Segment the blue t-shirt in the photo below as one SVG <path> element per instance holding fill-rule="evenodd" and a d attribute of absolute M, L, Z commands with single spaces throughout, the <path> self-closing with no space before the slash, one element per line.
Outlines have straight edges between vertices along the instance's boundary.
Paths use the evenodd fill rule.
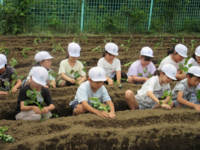
<path fill-rule="evenodd" d="M 107 101 L 111 100 L 110 96 L 108 94 L 107 90 L 104 85 L 94 93 L 93 92 L 91 88 L 90 83 L 91 82 L 87 81 L 83 83 L 82 83 L 78 89 L 76 93 L 75 99 L 72 101 L 71 101 L 69 105 L 72 105 L 78 101 L 78 103 L 82 103 L 80 102 L 85 101 L 87 100 L 89 105 L 93 106 L 92 105 L 91 103 L 92 101 L 88 99 L 94 97 L 100 98 L 99 99 L 101 103 L 105 103 Z"/>

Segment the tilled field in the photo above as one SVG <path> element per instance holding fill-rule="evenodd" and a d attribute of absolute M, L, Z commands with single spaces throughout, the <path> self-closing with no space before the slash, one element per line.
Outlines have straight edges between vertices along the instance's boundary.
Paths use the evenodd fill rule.
<path fill-rule="evenodd" d="M 37 121 L 15 121 L 14 112 L 16 105 L 18 94 L 11 94 L 4 96 L 0 95 L 0 127 L 5 125 L 10 127 L 6 134 L 12 135 L 15 139 L 15 143 L 2 143 L 0 140 L 0 149 L 26 150 L 29 149 L 33 150 L 56 149 L 60 150 L 65 149 L 118 149 L 116 150 L 125 149 L 200 149 L 199 114 L 194 109 L 186 108 L 167 110 L 162 109 L 154 110 L 143 110 L 129 111 L 124 99 L 124 94 L 127 89 L 131 89 L 136 94 L 141 85 L 131 85 L 123 82 L 123 88 L 119 89 L 117 85 L 107 86 L 106 87 L 114 103 L 116 111 L 116 117 L 112 119 L 103 119 L 93 114 L 83 114 L 73 118 L 69 102 L 75 98 L 77 86 L 49 89 L 55 104 L 56 108 L 55 112 L 61 117 L 59 118 L 47 120 L 43 122 Z M 14 57 L 17 61 L 16 69 L 20 75 L 26 76 L 34 63 L 34 56 L 37 50 L 41 51 L 45 50 L 49 52 L 55 57 L 53 60 L 52 69 L 57 72 L 61 61 L 65 58 L 67 54 L 60 51 L 52 52 L 52 42 L 49 37 L 44 43 L 43 39 L 47 37 L 40 37 L 43 43 L 33 44 L 36 37 L 26 37 L 20 36 L 18 37 L 0 37 L 0 43 L 5 42 L 4 47 L 9 49 L 8 62 Z M 127 41 L 131 36 L 112 36 L 112 42 L 116 43 L 119 47 L 119 55 L 118 57 L 121 61 L 122 67 L 122 71 L 127 72 L 128 68 L 123 64 L 139 59 L 140 51 L 143 46 L 150 46 L 153 50 L 155 48 L 153 61 L 157 68 L 160 59 L 164 58 L 168 50 L 174 43 L 171 39 L 174 37 L 163 37 L 163 46 L 155 46 L 155 44 L 161 42 L 158 37 L 153 37 L 133 36 L 133 41 L 130 41 L 130 46 L 128 52 L 126 49 Z M 102 50 L 105 45 L 105 36 L 90 36 L 87 41 L 81 38 L 77 39 L 82 49 L 79 60 L 87 62 L 86 70 L 88 71 L 91 67 L 96 66 L 98 59 L 102 57 L 102 52 L 97 51 L 91 52 L 93 48 L 100 46 Z M 59 43 L 67 51 L 68 44 L 73 41 L 73 37 L 54 37 L 56 43 Z M 200 39 L 193 37 L 184 37 L 184 44 L 188 46 L 189 50 L 188 55 L 190 56 L 194 53 L 190 50 L 191 46 L 191 39 L 196 40 L 198 44 Z M 23 58 L 22 51 L 25 46 L 32 48 L 31 51 L 26 52 L 27 58 Z M 171 87 L 173 88 L 177 82 L 172 82 Z M 180 37 L 177 41 L 182 42 Z M 125 44 L 122 48 L 121 44 Z"/>

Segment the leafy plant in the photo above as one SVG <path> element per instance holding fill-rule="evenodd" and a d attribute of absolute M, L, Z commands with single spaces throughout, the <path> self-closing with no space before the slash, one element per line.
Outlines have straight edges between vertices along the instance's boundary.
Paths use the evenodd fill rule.
<path fill-rule="evenodd" d="M 105 43 L 107 43 L 107 41 L 112 42 L 112 38 L 110 33 L 109 35 L 105 36 L 104 44 Z"/>
<path fill-rule="evenodd" d="M 171 41 L 175 43 L 178 43 L 178 40 L 175 38 L 171 38 Z"/>
<path fill-rule="evenodd" d="M 151 78 L 152 76 L 152 75 L 148 70 L 147 68 L 143 70 L 143 73 L 148 73 L 148 77 Z"/>
<path fill-rule="evenodd" d="M 186 64 L 185 67 L 181 62 L 179 65 L 179 68 L 183 73 L 184 74 L 187 72 L 192 65 L 193 64 L 189 64 L 187 68 Z"/>
<path fill-rule="evenodd" d="M 12 58 L 10 62 L 11 66 L 14 68 L 17 63 L 17 60 L 13 58 Z"/>
<path fill-rule="evenodd" d="M 13 88 L 15 85 L 18 79 L 22 80 L 24 77 L 25 76 L 18 76 L 18 75 L 17 71 L 14 71 L 14 74 L 10 77 L 12 78 L 12 82 L 11 83 L 7 81 L 4 82 L 4 84 L 8 89 L 10 94 L 12 92 Z M 0 88 L 1 90 L 6 91 L 7 91 L 7 90 L 1 87 Z"/>
<path fill-rule="evenodd" d="M 42 111 L 42 110 L 44 106 L 44 100 L 41 94 L 39 95 L 37 94 L 39 94 L 34 87 L 33 91 L 29 90 L 27 90 L 26 95 L 26 96 L 30 98 L 31 99 L 28 99 L 24 101 L 24 105 L 27 106 L 30 104 L 36 104 L 41 111 Z M 57 118 L 59 116 L 57 114 L 53 114 L 50 116 L 49 117 L 53 116 Z M 42 114 L 40 115 L 41 117 L 41 121 L 43 121 L 47 119 L 48 118 L 42 118 Z M 40 100 L 42 101 L 38 101 L 37 97 L 38 97 L 42 98 Z"/>
<path fill-rule="evenodd" d="M 57 72 L 54 72 L 51 68 L 48 72 L 49 76 L 51 76 L 55 78 L 57 77 Z M 54 80 L 49 81 L 52 82 Z M 52 85 L 49 86 L 52 87 Z M 62 82 L 61 79 L 60 81 Z M 58 83 L 58 85 L 59 85 L 59 84 Z"/>
<path fill-rule="evenodd" d="M 81 76 L 78 71 L 71 70 L 70 74 L 74 74 L 75 80 L 76 80 L 76 84 L 74 85 L 79 85 L 78 80 L 77 80 L 80 76 L 81 78 Z M 81 69 L 85 72 L 86 72 L 86 69 L 85 68 Z"/>
<path fill-rule="evenodd" d="M 194 40 L 191 40 L 191 50 L 193 51 L 196 43 L 198 42 Z"/>
<path fill-rule="evenodd" d="M 164 91 L 164 93 L 162 97 L 160 98 L 166 98 L 164 97 L 170 96 L 170 100 L 168 101 L 168 105 L 171 105 L 172 101 L 172 92 Z"/>
<path fill-rule="evenodd" d="M 86 44 L 88 40 L 88 37 L 85 35 L 81 37 L 81 39 L 85 39 Z"/>
<path fill-rule="evenodd" d="M 100 46 L 98 46 L 94 48 L 93 47 L 92 52 L 96 51 L 100 51 L 101 52 L 105 50 L 103 49 L 101 49 Z"/>
<path fill-rule="evenodd" d="M 132 62 L 129 62 L 123 65 L 125 66 L 129 66 L 135 61 L 130 61 Z"/>
<path fill-rule="evenodd" d="M 7 57 L 9 53 L 9 49 L 8 48 L 4 48 L 4 46 L 5 42 L 4 41 L 1 45 L 0 49 L 0 53 L 4 53 Z"/>
<path fill-rule="evenodd" d="M 126 51 L 128 51 L 130 46 L 131 46 L 130 42 L 134 40 L 133 39 L 131 36 L 128 40 L 124 40 L 126 43 L 127 41 L 126 46 Z M 121 43 L 121 47 L 124 47 L 126 45 L 122 44 Z"/>
<path fill-rule="evenodd" d="M 10 127 L 4 126 L 2 127 L 0 127 L 0 140 L 2 140 L 5 144 L 5 142 L 9 142 L 14 143 L 15 140 L 14 139 L 12 136 L 4 134 L 3 132 L 7 131 L 9 128 Z"/>
<path fill-rule="evenodd" d="M 26 47 L 24 49 L 23 47 L 22 54 L 24 58 L 27 58 L 27 56 L 26 52 L 31 50 L 32 48 L 24 46 Z"/>
<path fill-rule="evenodd" d="M 87 66 L 87 65 L 86 61 L 79 61 L 84 65 L 82 66 Z"/>
<path fill-rule="evenodd" d="M 52 44 L 53 42 L 52 48 L 52 52 L 57 52 L 55 51 L 60 50 L 64 53 L 65 53 L 65 51 L 60 44 L 61 43 L 56 44 L 58 43 L 55 43 L 53 35 L 50 31 L 48 31 L 47 36 L 50 36 L 52 39 Z"/>
<path fill-rule="evenodd" d="M 78 43 L 80 42 L 76 40 L 78 37 L 78 36 L 79 35 L 75 34 L 75 39 L 74 37 L 73 42 Z"/>
<path fill-rule="evenodd" d="M 145 37 L 142 37 L 141 41 L 139 42 L 141 43 L 145 43 Z"/>
<path fill-rule="evenodd" d="M 93 102 L 91 102 L 91 103 L 95 109 L 102 111 L 108 112 L 107 113 L 111 110 L 109 105 L 105 105 L 101 103 L 97 97 L 93 97 L 88 99 L 91 101 L 95 101 Z"/>

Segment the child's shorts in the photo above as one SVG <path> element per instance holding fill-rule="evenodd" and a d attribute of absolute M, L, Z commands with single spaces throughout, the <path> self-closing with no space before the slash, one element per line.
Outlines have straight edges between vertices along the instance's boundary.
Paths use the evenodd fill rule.
<path fill-rule="evenodd" d="M 148 102 L 143 100 L 139 100 L 136 95 L 137 102 L 138 100 L 139 109 L 143 110 L 148 109 L 153 109 L 157 103 L 155 101 L 151 100 L 151 102 Z"/>
<path fill-rule="evenodd" d="M 197 98 L 195 94 L 192 94 L 189 100 L 189 102 L 191 102 L 195 104 L 200 104 L 200 103 Z M 185 107 L 187 106 L 180 103 L 176 100 L 173 100 L 174 104 L 174 106 L 183 105 L 183 107 Z"/>
<path fill-rule="evenodd" d="M 77 106 L 78 104 L 78 101 L 74 102 L 71 106 L 72 110 L 72 114 L 74 110 Z"/>

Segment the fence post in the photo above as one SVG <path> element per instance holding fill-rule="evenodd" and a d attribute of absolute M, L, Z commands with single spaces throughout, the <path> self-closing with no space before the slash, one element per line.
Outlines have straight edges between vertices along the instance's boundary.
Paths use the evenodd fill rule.
<path fill-rule="evenodd" d="M 1 4 L 3 5 L 3 0 L 1 0 Z"/>
<path fill-rule="evenodd" d="M 152 11 L 153 5 L 154 0 L 151 0 L 150 13 L 149 19 L 148 30 L 150 30 L 151 22 Z"/>
<path fill-rule="evenodd" d="M 81 33 L 83 30 L 83 23 L 84 11 L 84 0 L 82 1 L 82 5 L 81 18 Z"/>

